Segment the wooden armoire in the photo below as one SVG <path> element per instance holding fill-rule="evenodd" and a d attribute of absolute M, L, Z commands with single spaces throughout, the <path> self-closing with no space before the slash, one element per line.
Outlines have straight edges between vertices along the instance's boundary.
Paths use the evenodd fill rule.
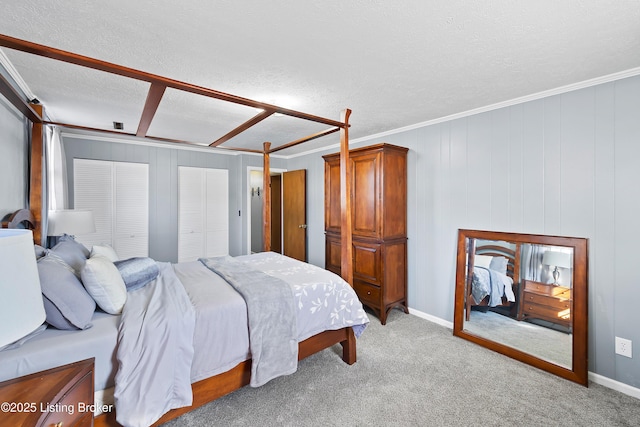
<path fill-rule="evenodd" d="M 408 313 L 407 298 L 407 229 L 406 225 L 407 209 L 407 148 L 382 143 L 349 151 L 352 183 L 351 189 L 353 264 L 353 286 L 362 303 L 372 309 L 379 317 L 382 324 L 386 324 L 387 312 L 396 306 Z M 326 239 L 325 268 L 337 274 L 341 271 L 340 164 L 339 153 L 323 156 L 325 163 L 325 229 Z"/>

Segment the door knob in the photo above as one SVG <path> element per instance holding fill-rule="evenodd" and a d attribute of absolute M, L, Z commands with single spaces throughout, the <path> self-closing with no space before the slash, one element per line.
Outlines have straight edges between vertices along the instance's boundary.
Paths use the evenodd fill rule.
<path fill-rule="evenodd" d="M 307 227 L 307 224 L 302 224 L 297 227 L 304 229 L 308 228 Z"/>

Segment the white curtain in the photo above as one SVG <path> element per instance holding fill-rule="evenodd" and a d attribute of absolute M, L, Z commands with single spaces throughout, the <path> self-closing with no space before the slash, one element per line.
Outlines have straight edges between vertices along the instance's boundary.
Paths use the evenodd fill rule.
<path fill-rule="evenodd" d="M 542 255 L 544 251 L 544 247 L 537 245 L 523 244 L 521 249 L 522 253 L 521 277 L 527 280 L 531 280 L 541 282 L 543 278 L 542 269 Z"/>
<path fill-rule="evenodd" d="M 46 154 L 47 176 L 47 188 L 48 210 L 59 210 L 68 208 L 67 193 L 67 183 L 66 164 L 63 145 L 60 136 L 60 130 L 58 127 L 50 126 L 47 131 Z"/>

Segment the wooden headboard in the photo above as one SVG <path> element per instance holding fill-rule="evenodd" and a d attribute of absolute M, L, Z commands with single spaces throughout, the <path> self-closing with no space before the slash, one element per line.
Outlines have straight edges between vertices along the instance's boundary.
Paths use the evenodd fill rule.
<path fill-rule="evenodd" d="M 519 283 L 520 265 L 520 243 L 515 243 L 515 249 L 508 248 L 503 246 L 490 244 L 488 245 L 477 246 L 474 254 L 492 256 L 501 256 L 507 258 L 508 261 L 507 266 L 507 275 L 513 279 L 513 283 L 515 284 Z"/>
<path fill-rule="evenodd" d="M 19 228 L 23 228 L 32 230 L 35 229 L 35 220 L 33 215 L 30 210 L 26 209 L 20 209 L 13 213 L 14 214 L 9 215 L 7 219 L 2 221 L 2 228 L 8 228 L 12 229 Z M 19 227 L 21 225 L 24 227 Z"/>

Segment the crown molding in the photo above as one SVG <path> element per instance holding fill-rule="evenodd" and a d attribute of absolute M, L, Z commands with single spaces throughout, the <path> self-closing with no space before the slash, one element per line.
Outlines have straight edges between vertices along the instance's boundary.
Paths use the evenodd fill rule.
<path fill-rule="evenodd" d="M 640 75 L 640 67 L 632 69 L 564 86 L 549 90 L 478 108 L 407 126 L 351 140 L 349 144 L 355 144 L 396 134 L 453 120 L 487 112 L 540 99 L 611 82 L 634 76 Z M 294 158 L 328 150 L 332 150 L 339 149 L 340 144 L 334 144 L 329 146 L 290 156 L 286 158 Z"/>
<path fill-rule="evenodd" d="M 478 108 L 407 126 L 355 139 L 351 141 L 353 143 L 362 142 L 432 125 L 453 120 L 487 112 L 524 103 L 570 92 L 603 84 L 608 83 L 626 78 L 640 75 L 640 67 L 635 68 L 612 74 L 567 85 L 502 102 L 493 104 Z"/>
<path fill-rule="evenodd" d="M 23 93 L 27 99 L 31 100 L 37 98 L 28 86 L 11 62 L 2 49 L 0 49 L 0 65 L 6 70 L 9 75 L 15 82 Z"/>

